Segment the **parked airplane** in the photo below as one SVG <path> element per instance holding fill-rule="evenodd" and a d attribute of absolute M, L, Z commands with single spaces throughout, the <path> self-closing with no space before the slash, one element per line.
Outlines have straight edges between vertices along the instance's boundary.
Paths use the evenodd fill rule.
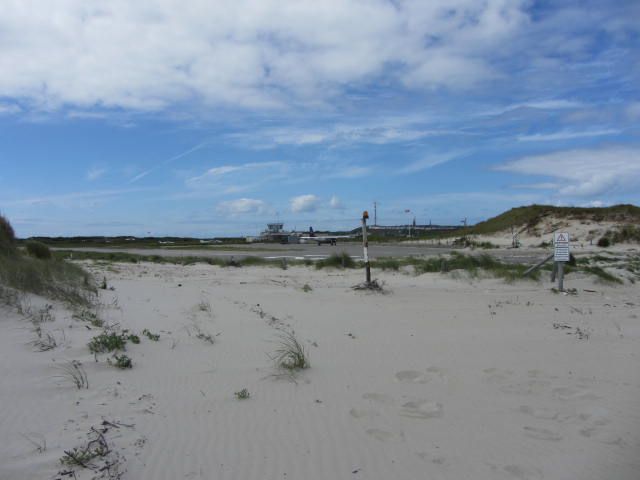
<path fill-rule="evenodd" d="M 312 227 L 310 227 L 308 236 L 301 236 L 299 240 L 303 243 L 310 242 L 316 242 L 319 246 L 324 243 L 325 244 L 336 245 L 338 239 L 346 239 L 353 238 L 353 235 L 316 235 Z"/>

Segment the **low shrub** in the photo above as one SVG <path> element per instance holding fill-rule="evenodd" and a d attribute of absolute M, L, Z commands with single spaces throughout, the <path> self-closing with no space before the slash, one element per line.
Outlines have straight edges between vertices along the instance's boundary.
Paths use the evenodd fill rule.
<path fill-rule="evenodd" d="M 101 334 L 92 338 L 88 345 L 90 352 L 95 354 L 100 353 L 105 353 L 120 350 L 125 350 L 125 346 L 127 341 L 127 337 L 128 333 L 124 332 L 120 333 L 110 332 L 111 333 L 104 332 Z"/>
<path fill-rule="evenodd" d="M 52 254 L 51 251 L 47 245 L 41 242 L 33 240 L 28 240 L 25 245 L 26 252 L 31 256 L 43 260 L 48 260 L 52 258 Z"/>
<path fill-rule="evenodd" d="M 107 363 L 111 364 L 120 369 L 131 369 L 133 365 L 131 358 L 124 354 L 122 355 L 117 355 L 117 354 L 113 356 L 114 360 L 113 363 L 109 358 Z"/>
<path fill-rule="evenodd" d="M 345 252 L 338 254 L 335 253 L 325 259 L 319 260 L 315 263 L 316 269 L 321 269 L 326 267 L 341 268 L 356 268 L 356 262 Z"/>
<path fill-rule="evenodd" d="M 7 254 L 12 254 L 15 250 L 15 233 L 8 219 L 2 215 L 0 215 L 0 255 Z"/>
<path fill-rule="evenodd" d="M 602 237 L 598 240 L 597 245 L 597 246 L 605 248 L 610 246 L 611 244 L 611 242 L 609 238 L 607 237 Z"/>

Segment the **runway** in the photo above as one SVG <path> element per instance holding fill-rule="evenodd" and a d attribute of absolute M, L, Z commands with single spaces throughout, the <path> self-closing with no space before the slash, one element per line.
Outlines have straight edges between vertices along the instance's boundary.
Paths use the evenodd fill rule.
<path fill-rule="evenodd" d="M 190 256 L 205 257 L 230 257 L 241 258 L 251 256 L 261 257 L 267 259 L 279 259 L 283 258 L 300 260 L 309 259 L 313 260 L 326 258 L 332 254 L 345 252 L 354 259 L 361 259 L 363 254 L 362 244 L 355 242 L 346 242 L 333 246 L 329 245 L 305 244 L 255 244 L 193 248 L 166 247 L 162 248 L 116 248 L 88 247 L 66 248 L 61 250 L 76 251 L 122 252 L 143 255 L 154 255 L 174 257 Z M 414 256 L 436 256 L 446 254 L 455 250 L 470 253 L 488 253 L 505 262 L 529 264 L 544 256 L 546 251 L 539 249 L 497 249 L 469 251 L 445 245 L 424 245 L 393 243 L 374 243 L 369 245 L 369 255 L 371 259 L 390 257 L 400 258 Z"/>

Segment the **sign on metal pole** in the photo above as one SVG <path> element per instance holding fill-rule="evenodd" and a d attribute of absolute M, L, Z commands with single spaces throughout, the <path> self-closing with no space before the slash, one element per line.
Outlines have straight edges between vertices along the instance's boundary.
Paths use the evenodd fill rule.
<path fill-rule="evenodd" d="M 566 232 L 554 232 L 554 257 L 555 267 L 552 276 L 552 282 L 557 270 L 558 276 L 558 288 L 560 291 L 564 291 L 564 286 L 563 282 L 564 278 L 564 262 L 570 262 L 569 234 Z"/>
<path fill-rule="evenodd" d="M 569 234 L 566 232 L 555 232 L 554 237 L 554 261 L 559 262 L 567 262 L 570 260 L 569 239 Z"/>

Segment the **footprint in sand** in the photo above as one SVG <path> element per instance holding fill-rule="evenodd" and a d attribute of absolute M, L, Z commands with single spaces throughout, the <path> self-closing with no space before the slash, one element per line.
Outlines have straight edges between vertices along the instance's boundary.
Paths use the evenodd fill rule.
<path fill-rule="evenodd" d="M 433 402 L 426 400 L 409 401 L 402 405 L 399 415 L 410 418 L 422 419 L 441 418 L 443 415 L 443 405 L 437 402 Z"/>
<path fill-rule="evenodd" d="M 412 370 L 404 370 L 396 373 L 395 376 L 398 381 L 405 383 L 415 383 L 422 384 L 427 383 L 429 379 L 421 372 Z"/>
<path fill-rule="evenodd" d="M 563 437 L 558 433 L 548 429 L 544 428 L 539 428 L 528 426 L 524 427 L 525 435 L 528 437 L 540 440 L 555 441 L 560 441 Z"/>
<path fill-rule="evenodd" d="M 365 418 L 369 419 L 377 417 L 380 415 L 378 411 L 368 409 L 364 409 L 352 408 L 349 412 L 349 413 L 353 418 L 360 419 Z"/>
<path fill-rule="evenodd" d="M 384 405 L 393 405 L 394 401 L 393 397 L 385 394 L 373 392 L 363 393 L 362 398 L 367 400 Z"/>
<path fill-rule="evenodd" d="M 560 400 L 566 401 L 571 400 L 595 400 L 599 398 L 599 397 L 592 393 L 586 388 L 578 386 L 579 387 L 560 387 L 553 389 L 552 393 L 554 397 Z"/>
<path fill-rule="evenodd" d="M 508 465 L 503 467 L 503 469 L 514 477 L 518 479 L 525 480 L 530 480 L 541 479 L 544 477 L 541 471 L 534 467 L 525 467 L 517 465 Z"/>
<path fill-rule="evenodd" d="M 391 432 L 390 432 L 383 430 L 374 428 L 370 428 L 364 431 L 366 432 L 366 433 L 376 439 L 380 441 L 387 441 L 392 439 L 396 436 Z"/>

